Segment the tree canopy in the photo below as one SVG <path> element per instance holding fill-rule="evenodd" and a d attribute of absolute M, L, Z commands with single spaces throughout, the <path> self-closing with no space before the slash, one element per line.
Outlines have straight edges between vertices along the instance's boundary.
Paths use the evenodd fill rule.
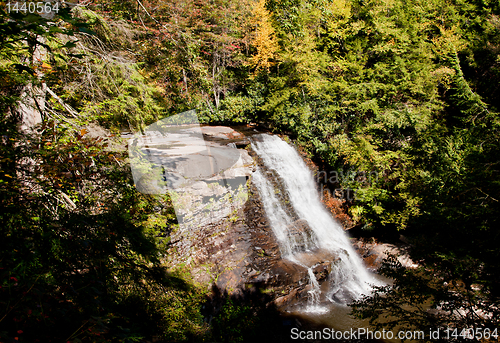
<path fill-rule="evenodd" d="M 179 274 L 168 273 L 161 261 L 162 247 L 169 242 L 157 240 L 158 233 L 176 222 L 169 198 L 151 198 L 134 191 L 119 142 L 89 136 L 88 126 L 95 122 L 117 136 L 124 131 L 140 131 L 144 126 L 174 113 L 196 108 L 202 123 L 256 123 L 292 138 L 322 167 L 347 175 L 326 186 L 347 189 L 355 194 L 354 199 L 343 200 L 352 224 L 374 234 L 406 235 L 412 243 L 412 256 L 422 268 L 408 271 L 390 259 L 381 271 L 395 280 L 395 287 L 383 288 L 354 306 L 355 314 L 375 321 L 386 314 L 404 316 L 409 324 L 432 329 L 446 325 L 498 328 L 499 281 L 500 141 L 498 112 L 500 108 L 500 2 L 484 0 L 205 0 L 97 1 L 62 8 L 53 18 L 11 10 L 0 4 L 0 103 L 1 137 L 0 183 L 3 212 L 0 217 L 4 239 L 0 257 L 0 305 L 0 338 L 5 339 L 87 341 L 137 340 L 156 335 L 169 340 L 201 339 L 209 335 L 200 313 L 203 293 Z M 44 103 L 35 103 L 43 121 L 29 133 L 20 127 L 20 106 L 35 87 Z M 415 301 L 432 305 L 435 310 L 405 308 L 405 304 Z M 21 336 L 27 327 L 37 331 L 32 337 Z M 162 205 L 160 216 L 152 208 Z"/>

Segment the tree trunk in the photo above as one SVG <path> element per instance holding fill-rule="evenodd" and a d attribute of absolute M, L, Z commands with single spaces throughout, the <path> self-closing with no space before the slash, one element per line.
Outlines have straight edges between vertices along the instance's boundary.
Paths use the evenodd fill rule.
<path fill-rule="evenodd" d="M 21 117 L 20 130 L 27 132 L 32 131 L 35 126 L 41 123 L 43 119 L 42 116 L 45 109 L 45 100 L 47 89 L 46 85 L 43 81 L 40 85 L 37 85 L 30 83 L 24 87 L 19 104 L 18 110 Z M 34 47 L 31 63 L 31 67 L 42 62 L 45 58 L 47 53 L 45 49 L 39 45 Z M 40 71 L 37 76 L 40 81 L 43 75 Z"/>

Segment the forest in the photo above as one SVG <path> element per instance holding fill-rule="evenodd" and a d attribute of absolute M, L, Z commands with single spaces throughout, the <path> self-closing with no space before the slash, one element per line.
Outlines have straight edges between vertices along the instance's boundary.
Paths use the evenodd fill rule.
<path fill-rule="evenodd" d="M 0 187 L 2 246 L 0 250 L 0 342 L 200 342 L 267 341 L 258 335 L 274 324 L 275 316 L 260 303 L 237 303 L 227 298 L 209 322 L 204 311 L 210 288 L 191 281 L 189 265 L 168 265 L 169 232 L 177 227 L 176 217 L 170 197 L 140 193 L 134 186 L 122 132 L 139 132 L 156 121 L 195 108 L 202 125 L 255 125 L 291 140 L 319 169 L 353 177 L 337 178 L 329 187 L 352 190 L 356 197 L 340 200 L 343 213 L 362 236 L 392 239 L 402 236 L 411 244 L 411 257 L 420 267 L 406 269 L 393 257 L 386 260 L 378 272 L 394 280 L 391 286 L 378 286 L 373 293 L 351 304 L 353 316 L 367 319 L 374 328 L 416 328 L 427 331 L 447 327 L 494 331 L 500 324 L 500 3 L 495 0 L 84 0 L 73 2 L 45 1 L 40 12 L 23 1 L 0 2 Z M 491 341 L 457 336 L 448 341 Z M 361 171 L 377 177 L 356 177 Z"/>

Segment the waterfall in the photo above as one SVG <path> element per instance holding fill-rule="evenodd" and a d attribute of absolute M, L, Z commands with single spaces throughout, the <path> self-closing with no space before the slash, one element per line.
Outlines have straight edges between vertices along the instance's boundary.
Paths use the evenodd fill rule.
<path fill-rule="evenodd" d="M 310 306 L 317 306 L 320 298 L 320 286 L 312 271 L 311 256 L 320 251 L 334 254 L 337 258 L 332 264 L 328 279 L 328 290 L 323 294 L 325 298 L 333 302 L 345 304 L 371 291 L 371 285 L 377 283 L 372 274 L 368 272 L 360 258 L 350 243 L 349 239 L 340 224 L 335 221 L 321 202 L 316 187 L 312 173 L 294 148 L 277 136 L 262 134 L 253 137 L 252 148 L 263 161 L 264 168 L 259 168 L 253 175 L 253 181 L 259 192 L 265 210 L 271 226 L 280 246 L 282 257 L 307 268 L 310 279 Z M 280 183 L 282 189 L 286 191 L 285 197 L 290 206 L 285 206 L 283 200 L 276 195 L 279 191 L 268 178 L 274 178 L 275 183 Z M 302 229 L 297 232 L 297 221 L 306 221 L 308 230 Z"/>
<path fill-rule="evenodd" d="M 311 312 L 325 312 L 323 308 L 320 305 L 320 297 L 321 293 L 320 286 L 314 274 L 313 269 L 309 267 L 308 270 L 308 274 L 310 282 L 311 288 L 308 292 L 309 297 L 308 301 L 308 305 L 306 309 L 306 311 Z"/>

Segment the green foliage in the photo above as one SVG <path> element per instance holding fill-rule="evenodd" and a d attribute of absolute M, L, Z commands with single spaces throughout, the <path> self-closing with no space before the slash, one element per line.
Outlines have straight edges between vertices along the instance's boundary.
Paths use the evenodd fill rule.
<path fill-rule="evenodd" d="M 487 27 L 487 41 L 496 42 L 498 33 L 495 16 L 496 5 L 465 4 L 461 2 L 451 4 L 439 0 L 416 4 L 393 1 L 348 2 L 339 0 L 331 2 L 315 1 L 278 2 L 268 1 L 268 7 L 275 15 L 275 26 L 280 38 L 279 64 L 267 74 L 267 89 L 260 109 L 266 115 L 258 118 L 277 130 L 291 134 L 308 149 L 337 170 L 352 170 L 377 173 L 379 177 L 369 185 L 343 180 L 343 188 L 355 189 L 357 196 L 352 209 L 360 221 L 405 229 L 416 218 L 423 214 L 422 210 L 424 195 L 419 190 L 422 175 L 433 174 L 438 162 L 424 163 L 421 158 L 441 148 L 443 140 L 460 138 L 463 132 L 453 130 L 455 125 L 463 129 L 483 125 L 485 118 L 494 116 L 492 108 L 471 87 L 478 79 L 467 80 L 461 56 L 470 55 L 479 47 L 473 37 L 479 35 L 480 27 Z M 470 24 L 466 11 L 475 11 L 483 16 Z M 474 67 L 468 58 L 466 62 L 468 72 Z"/>
<path fill-rule="evenodd" d="M 107 80 L 113 80 L 116 85 L 108 85 L 104 79 L 100 87 L 109 89 L 115 88 L 116 90 L 112 97 L 97 103 L 90 103 L 81 109 L 81 113 L 91 120 L 94 120 L 107 127 L 119 126 L 120 127 L 128 127 L 134 131 L 158 119 L 163 110 L 154 99 L 158 90 L 146 84 L 144 79 L 137 72 L 138 79 L 136 79 L 135 84 L 130 84 L 128 80 L 117 77 Z M 132 69 L 135 66 L 128 66 Z"/>
<path fill-rule="evenodd" d="M 385 231 L 402 230 L 416 242 L 415 257 L 425 263 L 429 270 L 392 273 L 397 286 L 381 290 L 373 299 L 364 299 L 362 316 L 381 319 L 385 314 L 408 319 L 406 323 L 425 329 L 445 324 L 444 319 L 416 308 L 404 308 L 409 303 L 421 304 L 431 302 L 458 315 L 463 310 L 468 321 L 477 314 L 467 309 L 472 304 L 495 316 L 498 291 L 498 257 L 494 247 L 498 245 L 498 183 L 494 175 L 498 175 L 498 92 L 493 91 L 499 81 L 497 71 L 500 9 L 498 3 L 430 0 L 425 2 L 411 1 L 268 1 L 280 45 L 276 66 L 261 73 L 256 81 L 267 80 L 258 119 L 277 131 L 291 134 L 302 145 L 334 170 L 374 173 L 378 176 L 369 180 L 342 178 L 341 187 L 355 191 L 355 200 L 349 204 L 352 217 L 360 225 Z M 440 287 L 432 282 L 434 277 L 449 284 L 469 281 L 477 290 Z M 454 316 L 447 319 L 458 326 L 466 324 Z M 478 321 L 477 325 L 499 325 L 494 321 L 486 323 Z M 481 270 L 468 281 L 473 268 Z"/>
<path fill-rule="evenodd" d="M 251 1 L 156 0 L 145 2 L 126 1 L 118 2 L 93 1 L 89 8 L 65 9 L 53 20 L 0 12 L 0 103 L 2 129 L 0 185 L 6 214 L 0 216 L 6 238 L 1 260 L 1 302 L 7 310 L 1 322 L 3 337 L 13 338 L 22 326 L 40 334 L 39 339 L 96 341 L 117 340 L 137 341 L 155 334 L 167 340 L 184 340 L 203 336 L 204 330 L 198 310 L 202 292 L 182 280 L 181 274 L 168 274 L 162 268 L 159 251 L 169 244 L 168 231 L 176 225 L 169 198 L 153 198 L 136 193 L 126 175 L 122 153 L 110 150 L 102 141 L 88 140 L 82 127 L 94 120 L 109 128 L 135 131 L 167 115 L 196 107 L 202 123 L 238 123 L 257 122 L 290 136 L 332 170 L 374 173 L 378 176 L 368 180 L 357 177 L 341 179 L 341 186 L 355 191 L 356 197 L 348 206 L 356 224 L 388 231 L 402 230 L 417 243 L 412 254 L 428 268 L 408 272 L 390 260 L 383 270 L 396 284 L 355 305 L 358 315 L 375 319 L 382 313 L 406 319 L 393 325 L 434 329 L 451 322 L 460 325 L 496 326 L 499 287 L 498 220 L 500 193 L 498 178 L 500 85 L 500 6 L 498 1 L 302 0 L 266 1 L 266 8 Z M 27 84 L 39 85 L 43 80 L 61 99 L 48 99 L 41 133 L 32 137 L 17 132 L 18 102 Z M 228 300 L 213 323 L 215 339 L 229 341 L 246 339 L 260 324 L 249 305 Z M 49 51 L 46 60 L 37 60 L 33 54 L 41 46 Z M 487 321 L 478 320 L 476 308 L 495 315 Z M 75 121 L 68 119 L 68 103 L 81 114 Z M 425 302 L 439 311 L 432 314 L 420 305 Z M 51 333 L 59 320 L 63 329 L 56 336 Z"/>
<path fill-rule="evenodd" d="M 164 91 L 166 106 L 169 112 L 176 113 L 195 108 L 208 111 L 213 117 L 221 105 L 221 101 L 232 93 L 239 91 L 246 78 L 247 71 L 244 66 L 245 58 L 244 53 L 249 49 L 248 26 L 247 19 L 249 15 L 249 1 L 234 1 L 220 0 L 208 2 L 189 0 L 161 1 L 150 1 L 148 15 L 142 9 L 139 14 L 143 30 L 138 47 L 143 55 L 145 69 Z M 131 15 L 135 16 L 135 9 Z"/>
<path fill-rule="evenodd" d="M 46 79 L 49 86 L 59 93 L 62 98 L 89 120 L 98 122 L 102 125 L 109 128 L 127 128 L 132 131 L 136 131 L 159 119 L 164 113 L 163 91 L 158 87 L 147 80 L 145 72 L 129 51 L 137 48 L 134 39 L 140 33 L 128 23 L 121 21 L 110 21 L 97 13 L 87 9 L 80 9 L 74 14 L 87 21 L 92 34 L 81 32 L 76 36 L 79 40 L 75 47 L 65 51 L 52 61 L 53 67 Z M 69 63 L 66 62 L 71 55 L 79 55 L 80 58 Z"/>
<path fill-rule="evenodd" d="M 225 301 L 219 314 L 214 320 L 212 325 L 215 337 L 217 341 L 226 342 L 243 342 L 250 332 L 255 330 L 258 319 L 254 314 L 254 310 L 248 305 L 238 305 L 235 301 L 228 297 Z"/>
<path fill-rule="evenodd" d="M 263 291 L 260 292 L 255 290 L 243 291 L 243 294 L 237 295 L 220 294 L 216 290 L 212 296 L 212 301 L 219 304 L 216 309 L 214 318 L 211 321 L 212 335 L 212 339 L 217 342 L 249 342 L 270 341 L 288 339 L 290 331 L 288 327 L 283 326 L 283 319 L 278 311 L 270 305 L 266 306 L 271 300 L 270 295 Z"/>
<path fill-rule="evenodd" d="M 85 137 L 85 132 L 62 131 L 47 122 L 42 135 L 28 137 L 12 131 L 6 132 L 13 139 L 2 144 L 1 200 L 4 211 L 0 217 L 4 238 L 0 261 L 1 278 L 0 301 L 5 311 L 2 315 L 0 333 L 2 339 L 15 339 L 20 329 L 24 340 L 91 342 L 139 340 L 155 335 L 171 340 L 182 340 L 204 334 L 199 308 L 203 293 L 175 274 L 169 273 L 161 263 L 157 244 L 148 228 L 140 226 L 153 212 L 154 201 L 137 192 L 131 184 L 128 168 L 117 161 L 124 159 L 123 153 L 108 151 L 106 143 Z M 163 199 L 166 217 L 172 222 L 172 214 L 167 199 Z"/>
<path fill-rule="evenodd" d="M 129 37 L 134 33 L 123 23 L 110 23 L 94 12 L 82 10 L 76 16 L 88 20 L 92 34 L 65 8 L 56 19 L 49 21 L 37 16 L 12 15 L 8 20 L 3 11 L 0 26 L 3 33 L 0 47 L 2 88 L 0 98 L 2 130 L 0 173 L 1 205 L 3 209 L 0 219 L 4 239 L 0 259 L 0 301 L 3 311 L 0 318 L 0 340 L 95 342 L 126 341 L 142 341 L 156 336 L 166 340 L 182 340 L 205 335 L 205 330 L 199 311 L 203 293 L 176 274 L 168 272 L 159 259 L 164 255 L 158 251 L 168 243 L 168 237 L 156 238 L 158 233 L 168 236 L 163 223 L 175 224 L 169 199 L 151 199 L 137 192 L 133 186 L 123 152 L 115 150 L 106 138 L 91 138 L 86 128 L 90 120 L 98 120 L 113 128 L 127 124 L 133 129 L 156 119 L 161 109 L 158 89 L 148 84 L 134 60 L 120 56 L 117 50 L 131 47 Z M 26 85 L 39 84 L 42 79 L 64 99 L 88 117 L 66 119 L 67 109 L 59 100 L 46 103 L 43 125 L 29 134 L 18 131 L 18 102 Z M 150 225 L 157 200 L 164 205 L 163 216 L 155 220 L 166 222 Z M 36 60 L 35 51 L 41 47 L 49 52 L 45 61 Z M 73 42 L 68 28 L 80 28 L 79 42 Z"/>
<path fill-rule="evenodd" d="M 274 14 L 276 22 L 278 27 L 286 33 L 296 34 L 296 32 L 301 30 L 301 23 L 299 18 L 300 8 L 304 2 L 299 0 L 292 0 L 280 1 L 270 0 L 266 2 L 267 8 Z"/>
<path fill-rule="evenodd" d="M 215 111 L 211 111 L 206 108 L 199 112 L 199 120 L 202 122 L 212 122 L 235 123 L 245 123 L 252 122 L 255 116 L 256 107 L 252 98 L 238 95 L 230 96 L 223 99 L 220 104 L 219 109 Z"/>

